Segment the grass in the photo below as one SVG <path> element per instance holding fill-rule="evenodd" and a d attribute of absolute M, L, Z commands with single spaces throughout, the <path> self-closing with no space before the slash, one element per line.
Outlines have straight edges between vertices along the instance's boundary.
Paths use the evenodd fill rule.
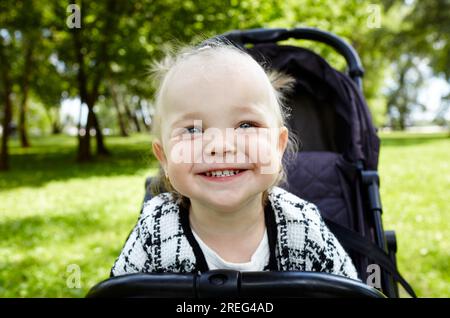
<path fill-rule="evenodd" d="M 0 297 L 83 297 L 94 284 L 108 277 L 109 271 L 127 236 L 137 219 L 144 192 L 143 184 L 146 176 L 155 173 L 157 165 L 150 153 L 150 137 L 143 135 L 137 135 L 129 138 L 109 137 L 106 141 L 114 156 L 108 158 L 97 158 L 94 162 L 80 165 L 74 162 L 76 142 L 75 138 L 62 136 L 37 139 L 32 140 L 33 148 L 21 149 L 15 140 L 11 144 L 11 171 L 0 174 Z M 385 229 L 396 229 L 398 237 L 399 268 L 416 290 L 419 296 L 432 297 L 450 297 L 450 260 L 448 203 L 450 184 L 450 139 L 443 135 L 418 135 L 391 134 L 382 136 L 382 148 L 380 161 L 381 189 L 384 208 Z"/>
<path fill-rule="evenodd" d="M 94 163 L 78 164 L 74 161 L 76 142 L 75 138 L 61 136 L 32 140 L 33 147 L 25 150 L 18 147 L 16 141 L 11 144 L 11 171 L 0 174 L 0 297 L 83 297 L 92 285 L 108 277 L 109 271 L 138 215 L 144 192 L 144 184 L 145 177 L 155 172 L 156 166 L 154 158 L 150 156 L 150 140 L 149 136 L 139 135 L 129 139 L 112 137 L 107 139 L 107 144 L 114 155 L 110 158 L 98 158 Z M 80 278 L 81 288 L 69 288 L 77 275 L 70 264 L 76 264 L 81 271 Z"/>
<path fill-rule="evenodd" d="M 383 217 L 385 229 L 393 229 L 397 232 L 399 269 L 410 282 L 419 296 L 428 297 L 450 297 L 450 199 L 450 137 L 444 134 L 422 135 L 414 135 L 398 133 L 381 135 L 382 140 L 379 169 L 381 182 L 381 195 L 383 202 L 384 212 Z"/>

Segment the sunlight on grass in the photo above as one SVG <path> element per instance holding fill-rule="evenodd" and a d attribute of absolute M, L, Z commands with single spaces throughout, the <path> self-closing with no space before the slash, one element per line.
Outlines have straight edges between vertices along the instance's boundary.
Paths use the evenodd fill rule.
<path fill-rule="evenodd" d="M 137 219 L 144 193 L 144 182 L 146 177 L 156 172 L 157 164 L 150 152 L 150 138 L 145 135 L 137 135 L 129 138 L 110 137 L 105 141 L 114 155 L 110 158 L 97 158 L 94 162 L 80 165 L 74 161 L 76 141 L 73 137 L 60 136 L 32 140 L 33 147 L 23 150 L 14 142 L 12 148 L 12 170 L 0 176 L 0 297 L 83 297 L 93 285 L 108 277 L 110 269 Z M 397 232 L 399 269 L 410 282 L 419 296 L 432 297 L 450 297 L 450 259 L 448 199 L 450 195 L 450 139 L 442 135 L 420 135 L 390 134 L 383 135 L 380 161 L 381 191 L 384 209 L 383 217 L 386 229 L 393 229 Z M 71 274 L 68 270 L 70 264 L 76 264 L 81 269 L 81 288 L 69 288 L 67 282 Z"/>
<path fill-rule="evenodd" d="M 112 158 L 98 159 L 93 163 L 78 165 L 75 161 L 75 143 L 72 138 L 66 137 L 47 138 L 40 140 L 33 140 L 33 147 L 25 150 L 13 147 L 12 152 L 12 171 L 0 176 L 0 297 L 83 297 L 94 284 L 108 277 L 110 269 L 127 236 L 137 219 L 144 192 L 144 182 L 146 177 L 155 173 L 157 166 L 153 157 L 149 157 L 149 136 L 139 135 L 131 138 L 108 138 L 107 142 L 113 154 Z M 69 264 L 77 264 L 81 271 L 81 289 L 67 287 L 66 282 L 72 272 L 68 272 Z"/>
<path fill-rule="evenodd" d="M 379 169 L 381 181 L 381 193 L 384 210 L 383 218 L 385 225 L 385 229 L 393 229 L 397 232 L 398 248 L 398 265 L 400 270 L 416 290 L 419 296 L 430 297 L 450 297 L 450 244 L 449 239 L 450 227 L 449 212 L 450 184 L 450 139 L 444 135 L 421 136 L 396 134 L 383 136 Z"/>

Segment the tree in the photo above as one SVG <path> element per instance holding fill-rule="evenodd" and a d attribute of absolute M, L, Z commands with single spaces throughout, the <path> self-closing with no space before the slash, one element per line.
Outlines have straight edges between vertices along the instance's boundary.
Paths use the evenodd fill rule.
<path fill-rule="evenodd" d="M 42 17 L 46 9 L 46 4 L 39 4 L 35 1 L 18 1 L 12 6 L 6 6 L 2 8 L 5 15 L 5 22 L 4 27 L 14 39 L 13 43 L 17 50 L 17 54 L 11 57 L 12 69 L 13 76 L 11 78 L 13 90 L 18 94 L 18 128 L 19 136 L 22 147 L 30 147 L 27 129 L 27 123 L 28 103 L 31 87 L 31 83 L 35 75 L 36 63 L 40 60 L 44 60 L 42 42 L 42 34 L 45 24 Z"/>
<path fill-rule="evenodd" d="M 439 108 L 433 121 L 435 123 L 438 125 L 445 127 L 450 131 L 450 122 L 446 117 L 450 110 L 450 93 L 445 96 L 441 97 L 441 104 Z"/>
<path fill-rule="evenodd" d="M 18 10 L 13 4 L 5 2 L 0 2 L 0 20 L 3 24 L 0 30 L 0 93 L 3 113 L 2 120 L 2 136 L 0 150 L 0 170 L 9 170 L 9 160 L 8 143 L 11 131 L 13 112 L 13 106 L 14 84 L 17 73 L 17 61 L 14 57 L 20 54 L 18 40 L 19 36 L 14 33 L 14 26 L 13 28 L 14 17 L 18 15 Z"/>
<path fill-rule="evenodd" d="M 22 61 L 21 74 L 18 83 L 20 88 L 21 98 L 19 105 L 19 123 L 18 127 L 20 139 L 22 147 L 29 147 L 30 145 L 27 129 L 27 121 L 28 101 L 30 90 L 30 83 L 34 74 L 36 60 L 35 55 L 40 51 L 39 44 L 41 40 L 42 22 L 41 14 L 43 10 L 36 8 L 33 1 L 29 1 L 25 2 L 19 1 L 17 5 L 18 15 L 14 22 L 15 31 L 20 31 L 20 45 L 23 56 Z"/>
<path fill-rule="evenodd" d="M 450 74 L 450 1 L 446 0 L 435 0 L 433 1 L 414 1 L 411 9 L 409 13 L 405 18 L 405 28 L 397 35 L 402 38 L 407 49 L 424 58 L 428 58 L 430 62 L 429 64 L 437 74 L 443 74 L 449 80 Z"/>
<path fill-rule="evenodd" d="M 384 0 L 385 11 L 390 12 L 397 24 L 389 33 L 388 45 L 389 49 L 385 49 L 391 62 L 390 67 L 393 71 L 393 77 L 398 83 L 395 90 L 388 90 L 387 102 L 388 106 L 387 114 L 394 128 L 403 129 L 406 121 L 411 110 L 418 107 L 422 109 L 426 106 L 420 104 L 417 100 L 418 96 L 417 92 L 423 80 L 423 75 L 417 65 L 418 60 L 430 67 L 436 76 L 442 76 L 450 80 L 450 52 L 449 47 L 450 43 L 450 1 L 446 0 L 426 1 L 413 1 L 406 4 L 402 1 L 394 0 Z M 408 80 L 408 73 L 416 74 L 416 80 Z M 441 116 L 442 109 L 438 111 L 437 117 Z"/>
<path fill-rule="evenodd" d="M 2 129 L 3 127 L 0 154 L 0 170 L 8 170 L 9 168 L 8 141 L 10 132 L 10 127 L 12 115 L 12 99 L 11 101 L 12 90 L 11 73 L 8 61 L 9 61 L 9 57 L 7 55 L 4 35 L 0 34 L 0 59 L 2 62 L 0 65 L 1 78 L 3 86 L 1 90 L 3 98 L 4 109 L 3 114 Z"/>
<path fill-rule="evenodd" d="M 41 3 L 38 6 L 36 1 L 18 1 L 15 3 L 0 2 L 0 18 L 2 22 L 1 36 L 1 68 L 3 83 L 3 95 L 4 107 L 3 122 L 2 151 L 2 161 L 1 165 L 4 170 L 8 167 L 7 158 L 7 147 L 13 116 L 13 104 L 18 101 L 18 127 L 19 135 L 22 147 L 26 147 L 30 146 L 27 130 L 27 124 L 28 102 L 31 88 L 31 84 L 35 76 L 35 70 L 38 59 L 45 60 L 41 44 L 42 36 L 42 32 L 45 26 L 42 19 L 42 15 L 46 10 L 46 5 Z M 15 100 L 11 97 L 15 95 Z"/>
<path fill-rule="evenodd" d="M 116 110 L 118 124 L 119 124 L 120 134 L 122 137 L 126 137 L 130 136 L 128 134 L 124 116 L 123 117 L 123 112 L 122 112 L 116 86 L 115 84 L 111 83 L 109 87 L 112 102 Z"/>
<path fill-rule="evenodd" d="M 81 23 L 83 26 L 85 13 L 87 13 L 99 20 L 103 20 L 101 26 L 94 25 L 90 28 L 88 27 L 76 28 L 71 31 L 74 43 L 74 49 L 78 66 L 78 74 L 77 76 L 81 102 L 88 107 L 88 116 L 86 126 L 83 132 L 80 128 L 79 136 L 78 161 L 87 161 L 91 159 L 90 146 L 90 132 L 92 127 L 95 127 L 97 146 L 97 153 L 103 155 L 108 155 L 109 151 L 107 150 L 103 140 L 103 136 L 98 119 L 94 112 L 94 106 L 99 96 L 99 92 L 102 79 L 108 71 L 111 57 L 108 47 L 113 32 L 117 25 L 117 20 L 120 14 L 120 10 L 119 3 L 113 0 L 108 0 L 103 8 L 99 7 L 91 6 L 87 8 L 87 2 L 81 2 Z M 88 40 L 86 33 L 93 30 L 97 31 L 100 37 L 97 45 L 85 45 Z"/>
<path fill-rule="evenodd" d="M 51 124 L 51 130 L 52 134 L 56 134 L 60 133 L 62 129 L 59 117 L 60 105 L 64 95 L 66 94 L 70 87 L 68 78 L 63 72 L 62 67 L 50 50 L 49 54 L 45 54 L 41 55 L 48 58 L 39 61 L 34 67 L 35 68 L 35 72 L 39 76 L 34 76 L 30 84 L 33 94 L 43 105 L 45 109 L 45 112 Z M 50 46 L 44 46 L 41 50 L 50 48 Z M 46 40 L 50 42 L 51 38 Z"/>
<path fill-rule="evenodd" d="M 396 67 L 394 71 L 394 79 L 395 83 L 392 89 L 387 93 L 388 99 L 387 106 L 388 116 L 390 120 L 390 126 L 394 128 L 394 129 L 405 130 L 410 114 L 415 108 L 425 109 L 425 105 L 418 102 L 418 92 L 424 82 L 424 78 L 422 73 L 419 68 L 419 58 L 409 55 L 405 55 L 396 63 Z"/>

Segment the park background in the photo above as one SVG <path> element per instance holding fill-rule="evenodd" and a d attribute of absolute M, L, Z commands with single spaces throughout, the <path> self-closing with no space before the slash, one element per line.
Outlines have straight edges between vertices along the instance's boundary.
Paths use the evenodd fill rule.
<path fill-rule="evenodd" d="M 381 1 L 270 0 L 266 1 L 235 0 L 181 1 L 168 0 L 104 1 L 51 1 L 0 0 L 0 132 L 2 140 L 0 154 L 0 297 L 83 297 L 94 284 L 108 277 L 110 269 L 138 216 L 144 193 L 145 178 L 156 173 L 158 165 L 151 151 L 151 125 L 153 89 L 148 76 L 148 68 L 153 60 L 161 58 L 168 46 L 192 42 L 231 30 L 264 27 L 315 27 L 340 35 L 357 50 L 365 68 L 364 93 L 381 136 L 380 173 L 385 229 L 396 229 L 398 242 L 398 267 L 420 297 L 450 297 L 449 199 L 450 195 L 450 84 L 449 38 L 450 34 L 450 1 L 385 0 Z M 344 70 L 345 60 L 324 45 L 290 39 L 289 43 L 309 48 L 322 55 L 336 68 Z M 82 11 L 78 21 L 70 3 L 76 3 Z M 76 272 L 80 273 L 78 282 L 73 279 Z"/>

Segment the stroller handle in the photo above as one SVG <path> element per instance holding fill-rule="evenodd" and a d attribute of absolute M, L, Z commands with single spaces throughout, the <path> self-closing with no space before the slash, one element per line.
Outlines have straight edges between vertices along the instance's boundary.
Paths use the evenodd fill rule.
<path fill-rule="evenodd" d="M 336 297 L 379 298 L 386 298 L 383 294 L 376 289 L 358 281 L 330 274 L 314 272 L 242 272 L 230 270 L 212 270 L 201 274 L 189 273 L 178 274 L 174 273 L 140 273 L 114 277 L 99 283 L 90 290 L 86 297 L 93 298 L 115 297 L 140 298 L 202 298 L 239 297 L 246 298 L 250 297 L 271 298 Z"/>
<path fill-rule="evenodd" d="M 357 85 L 360 90 L 362 90 L 362 78 L 364 74 L 364 70 L 358 54 L 354 48 L 340 37 L 332 33 L 313 28 L 302 27 L 304 28 L 295 28 L 291 29 L 277 28 L 268 29 L 260 28 L 255 29 L 230 31 L 222 35 L 224 37 L 238 45 L 265 43 L 273 43 L 291 38 L 300 39 L 311 40 L 327 44 L 332 47 L 345 58 L 349 68 L 348 74 Z"/>

